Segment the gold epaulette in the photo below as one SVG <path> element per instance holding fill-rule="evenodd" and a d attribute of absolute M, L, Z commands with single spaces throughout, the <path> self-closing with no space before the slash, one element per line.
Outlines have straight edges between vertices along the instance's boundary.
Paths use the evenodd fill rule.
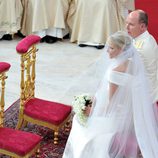
<path fill-rule="evenodd" d="M 143 45 L 144 41 L 143 40 L 139 40 L 134 43 L 134 44 L 137 49 L 141 49 Z"/>

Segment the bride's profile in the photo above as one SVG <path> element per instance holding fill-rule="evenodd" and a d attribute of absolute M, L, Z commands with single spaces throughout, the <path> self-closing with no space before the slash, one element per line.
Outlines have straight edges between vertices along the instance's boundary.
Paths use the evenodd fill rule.
<path fill-rule="evenodd" d="M 136 50 L 132 44 L 132 40 L 126 32 L 120 31 L 110 35 L 107 41 L 107 49 L 105 53 L 109 55 L 110 64 L 107 69 L 99 87 L 96 92 L 94 98 L 88 118 L 86 126 L 82 126 L 78 121 L 75 115 L 74 116 L 72 124 L 72 128 L 63 154 L 63 158 L 138 158 L 141 151 L 143 158 L 158 158 L 158 132 L 157 123 L 154 110 L 154 106 L 152 103 L 152 99 L 149 92 L 150 90 L 150 86 L 146 77 L 144 68 L 141 60 Z M 85 113 L 87 116 L 87 112 L 85 109 Z"/>

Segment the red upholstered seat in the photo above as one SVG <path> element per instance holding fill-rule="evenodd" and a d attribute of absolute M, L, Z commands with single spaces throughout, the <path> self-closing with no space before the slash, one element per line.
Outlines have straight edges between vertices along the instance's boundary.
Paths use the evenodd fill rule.
<path fill-rule="evenodd" d="M 69 106 L 59 103 L 45 100 L 37 98 L 32 98 L 34 99 L 30 99 L 25 105 L 24 113 L 29 116 L 33 118 L 45 121 L 53 124 L 58 125 L 64 121 L 69 115 L 70 114 L 72 109 L 71 106 Z"/>
<path fill-rule="evenodd" d="M 16 130 L 8 128 L 1 127 L 0 130 L 0 148 L 14 153 L 21 156 L 25 156 L 28 153 L 33 150 L 36 145 L 38 145 L 41 140 L 41 137 L 38 135 L 30 133 L 23 131 Z"/>
<path fill-rule="evenodd" d="M 9 69 L 11 65 L 8 63 L 4 62 L 0 62 L 0 73 L 4 72 L 5 71 L 9 70 Z"/>
<path fill-rule="evenodd" d="M 23 54 L 27 52 L 31 46 L 38 43 L 41 39 L 39 36 L 35 35 L 28 35 L 28 36 L 21 40 L 16 47 L 16 51 L 21 54 Z"/>

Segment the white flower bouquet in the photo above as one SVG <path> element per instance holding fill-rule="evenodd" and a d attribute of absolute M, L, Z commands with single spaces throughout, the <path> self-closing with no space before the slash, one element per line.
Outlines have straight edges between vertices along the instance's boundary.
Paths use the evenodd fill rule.
<path fill-rule="evenodd" d="M 92 102 L 92 99 L 90 95 L 88 94 L 80 94 L 82 95 L 75 96 L 74 99 L 73 104 L 72 102 L 73 110 L 76 114 L 77 119 L 81 125 L 85 126 L 86 124 L 86 120 L 87 122 L 88 117 L 85 113 L 86 108 L 87 106 L 91 106 Z"/>

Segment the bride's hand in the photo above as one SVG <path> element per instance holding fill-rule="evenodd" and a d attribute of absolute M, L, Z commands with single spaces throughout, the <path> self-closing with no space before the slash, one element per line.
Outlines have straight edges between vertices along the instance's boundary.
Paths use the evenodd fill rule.
<path fill-rule="evenodd" d="M 91 109 L 93 107 L 89 106 L 86 106 L 84 110 L 83 110 L 85 115 L 88 116 L 90 115 Z"/>

